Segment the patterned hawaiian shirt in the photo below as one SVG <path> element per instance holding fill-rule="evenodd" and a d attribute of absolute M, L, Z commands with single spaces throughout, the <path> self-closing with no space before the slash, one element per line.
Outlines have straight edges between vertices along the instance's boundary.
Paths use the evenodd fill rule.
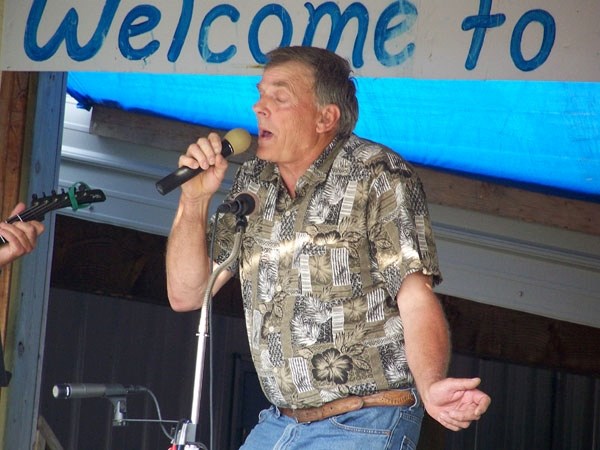
<path fill-rule="evenodd" d="M 396 153 L 379 145 L 353 135 L 349 139 L 333 141 L 298 181 L 295 199 L 290 196 L 281 179 L 276 165 L 255 158 L 243 164 L 236 176 L 229 199 L 243 191 L 255 193 L 259 201 L 255 212 L 249 217 L 239 258 L 231 269 L 240 276 L 249 343 L 257 373 L 266 397 L 277 407 L 301 408 L 315 406 L 349 395 L 366 395 L 382 390 L 412 387 L 414 382 L 405 357 L 403 327 L 396 301 L 401 282 L 408 274 L 419 271 L 433 276 L 435 285 L 441 281 L 433 235 L 422 184 L 411 166 Z M 228 214 L 219 217 L 213 254 L 217 262 L 223 262 L 231 252 L 234 239 L 235 216 Z"/>

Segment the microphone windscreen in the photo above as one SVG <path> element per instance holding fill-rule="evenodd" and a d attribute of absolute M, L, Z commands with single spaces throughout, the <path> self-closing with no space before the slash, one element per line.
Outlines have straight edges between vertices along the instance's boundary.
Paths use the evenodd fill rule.
<path fill-rule="evenodd" d="M 232 148 L 232 152 L 235 156 L 244 152 L 250 147 L 251 143 L 251 136 L 248 131 L 242 128 L 235 128 L 226 133 L 223 139 L 229 142 Z"/>
<path fill-rule="evenodd" d="M 70 394 L 70 390 L 68 385 L 64 384 L 61 384 L 53 386 L 52 390 L 52 394 L 54 398 L 60 399 L 64 399 L 69 398 Z"/>

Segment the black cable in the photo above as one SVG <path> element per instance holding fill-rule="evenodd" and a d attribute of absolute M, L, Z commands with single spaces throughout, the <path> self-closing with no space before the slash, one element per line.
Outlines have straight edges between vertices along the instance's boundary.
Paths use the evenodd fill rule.
<path fill-rule="evenodd" d="M 139 390 L 148 394 L 152 399 L 156 409 L 157 413 L 157 418 L 156 422 L 158 422 L 164 435 L 171 441 L 175 438 L 166 430 L 164 423 L 176 423 L 176 421 L 168 420 L 163 420 L 161 411 L 159 403 L 154 393 L 149 389 L 143 386 L 139 386 Z M 145 419 L 125 419 L 124 422 L 151 422 L 151 420 Z"/>

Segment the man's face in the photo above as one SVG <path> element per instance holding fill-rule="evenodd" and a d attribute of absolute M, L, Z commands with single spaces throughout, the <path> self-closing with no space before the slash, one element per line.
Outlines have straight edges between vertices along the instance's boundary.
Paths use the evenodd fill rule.
<path fill-rule="evenodd" d="M 258 85 L 259 99 L 253 107 L 258 121 L 258 143 L 257 156 L 262 159 L 282 165 L 303 165 L 307 161 L 312 162 L 315 158 L 316 148 L 321 145 L 320 136 L 317 130 L 321 114 L 320 110 L 317 105 L 313 85 L 313 74 L 307 67 L 300 63 L 292 62 L 269 68 L 264 72 L 261 80 Z"/>

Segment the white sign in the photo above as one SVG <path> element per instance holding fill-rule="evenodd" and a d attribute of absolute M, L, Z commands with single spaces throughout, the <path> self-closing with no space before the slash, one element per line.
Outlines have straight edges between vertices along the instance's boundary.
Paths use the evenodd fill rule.
<path fill-rule="evenodd" d="M 348 58 L 358 76 L 445 79 L 518 79 L 600 81 L 600 0 L 438 0 L 300 1 L 286 0 L 275 2 L 233 0 L 228 2 L 205 0 L 106 0 L 102 1 L 34 0 L 4 0 L 1 70 L 32 71 L 126 71 L 168 73 L 258 74 L 266 52 L 278 46 L 307 45 L 326 47 Z"/>

